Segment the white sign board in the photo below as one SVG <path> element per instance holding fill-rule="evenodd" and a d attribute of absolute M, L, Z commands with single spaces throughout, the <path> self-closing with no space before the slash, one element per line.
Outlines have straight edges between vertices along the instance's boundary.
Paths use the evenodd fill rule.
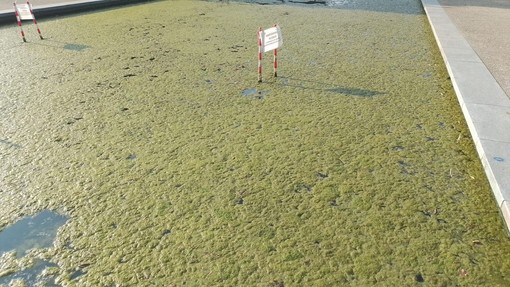
<path fill-rule="evenodd" d="M 277 49 L 282 46 L 283 41 L 280 29 L 277 25 L 276 27 L 272 27 L 263 31 L 260 35 L 262 43 L 262 53 L 267 52 L 272 50 Z"/>
<path fill-rule="evenodd" d="M 33 20 L 34 18 L 33 13 L 32 15 L 31 10 L 29 4 L 16 4 L 15 6 L 20 18 L 20 20 Z"/>

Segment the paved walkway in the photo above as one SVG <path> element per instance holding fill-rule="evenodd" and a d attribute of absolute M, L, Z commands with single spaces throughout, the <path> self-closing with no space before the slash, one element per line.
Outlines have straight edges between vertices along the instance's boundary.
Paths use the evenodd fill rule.
<path fill-rule="evenodd" d="M 510 68 L 510 37 L 505 37 L 510 29 L 510 2 L 506 0 L 421 0 L 426 12 L 449 73 L 459 101 L 498 205 L 510 231 Z M 32 0 L 32 4 L 37 17 L 60 15 L 82 11 L 151 0 Z M 15 25 L 12 3 L 3 0 L 0 4 L 0 24 L 11 23 Z"/>
<path fill-rule="evenodd" d="M 508 39 L 503 39 L 510 29 L 510 19 L 507 1 L 495 0 L 438 0 L 422 0 L 427 15 L 450 76 L 460 104 L 494 194 L 497 203 L 505 220 L 508 229 L 510 230 L 510 99 L 501 86 L 506 86 L 508 92 L 510 77 L 508 69 L 508 45 L 504 46 Z M 492 21 L 497 21 L 496 25 L 488 24 Z M 495 49 L 491 46 L 504 45 Z M 500 17 L 504 12 L 507 17 Z"/>
<path fill-rule="evenodd" d="M 457 28 L 461 33 L 491 72 L 508 96 L 510 96 L 510 31 L 510 1 L 506 0 L 439 0 L 439 2 Z"/>

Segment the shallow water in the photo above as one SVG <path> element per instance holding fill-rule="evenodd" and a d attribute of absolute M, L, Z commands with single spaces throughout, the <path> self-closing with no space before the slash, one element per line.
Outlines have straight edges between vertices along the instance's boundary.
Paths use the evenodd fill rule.
<path fill-rule="evenodd" d="M 242 2 L 263 5 L 279 5 L 283 4 L 288 5 L 294 5 L 312 7 L 327 7 L 341 9 L 374 11 L 381 12 L 403 13 L 412 14 L 423 14 L 423 10 L 420 2 L 413 0 L 390 0 L 392 1 L 384 0 L 231 0 L 235 2 Z M 230 2 L 223 0 L 210 0 L 208 1 L 223 2 Z"/>
<path fill-rule="evenodd" d="M 0 272 L 0 284 L 8 284 L 12 281 L 22 281 L 31 286 L 56 286 L 55 282 L 55 275 L 47 274 L 43 273 L 50 268 L 55 268 L 59 266 L 54 263 L 37 258 L 32 259 L 27 253 L 52 247 L 54 243 L 58 230 L 69 218 L 55 212 L 48 210 L 44 210 L 32 216 L 26 217 L 7 227 L 0 231 Z M 20 262 L 19 266 L 14 267 L 7 262 L 9 258 L 8 252 L 14 252 L 15 254 L 12 258 Z M 28 262 L 24 262 L 23 257 L 29 257 Z"/>
<path fill-rule="evenodd" d="M 27 251 L 34 248 L 44 248 L 52 246 L 56 236 L 58 228 L 62 226 L 68 219 L 67 217 L 48 210 L 44 210 L 36 215 L 24 218 L 9 226 L 0 231 L 0 255 L 9 251 L 15 251 L 18 258 L 22 257 L 25 253 Z"/>
<path fill-rule="evenodd" d="M 0 274 L 24 260 L 41 258 L 58 264 L 55 283 L 64 286 L 365 286 L 383 285 L 394 286 L 507 286 L 510 248 L 506 233 L 426 19 L 417 1 L 391 1 L 349 9 L 193 1 L 165 1 L 40 22 L 46 40 L 39 41 L 27 24 L 27 44 L 21 44 L 16 27 L 1 29 L 0 84 L 0 158 L 0 226 L 6 227 L 24 215 L 46 209 L 63 210 L 73 219 L 62 226 L 52 248 L 31 251 L 20 260 L 11 255 L 1 257 Z M 285 40 L 279 55 L 279 78 L 271 77 L 271 57 L 264 58 L 263 83 L 257 84 L 257 29 L 279 23 Z M 256 89 L 255 95 L 242 95 L 248 89 Z M 259 90 L 265 92 L 263 100 L 257 100 Z"/>
<path fill-rule="evenodd" d="M 29 286 L 59 287 L 60 285 L 55 284 L 55 280 L 54 276 L 48 275 L 43 275 L 43 272 L 49 268 L 55 268 L 59 265 L 47 261 L 41 260 L 37 260 L 32 266 L 14 273 L 10 274 L 6 276 L 0 277 L 0 284 L 8 284 L 12 282 L 12 281 L 23 282 Z"/>

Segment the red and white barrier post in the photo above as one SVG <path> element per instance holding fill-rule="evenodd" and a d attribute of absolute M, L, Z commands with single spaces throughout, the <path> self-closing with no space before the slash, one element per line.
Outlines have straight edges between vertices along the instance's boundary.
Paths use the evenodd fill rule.
<path fill-rule="evenodd" d="M 273 52 L 273 63 L 274 73 L 274 77 L 277 77 L 277 66 L 278 68 L 277 59 L 277 50 L 279 49 L 274 49 Z"/>
<path fill-rule="evenodd" d="M 17 21 L 17 24 L 20 30 L 21 35 L 24 42 L 26 42 L 26 40 L 24 32 L 22 28 L 22 24 L 19 13 L 18 12 L 16 5 L 16 3 L 13 3 L 16 17 Z"/>
<path fill-rule="evenodd" d="M 277 49 L 281 46 L 283 42 L 280 29 L 278 25 L 274 25 L 274 27 L 265 30 L 263 31 L 260 27 L 258 33 L 258 49 L 259 47 L 258 56 L 258 82 L 262 82 L 262 54 L 269 51 L 273 50 L 273 59 L 274 77 L 277 77 L 277 70 L 278 66 L 277 57 Z"/>
<path fill-rule="evenodd" d="M 263 34 L 262 28 L 259 28 L 258 34 L 258 81 L 259 83 L 262 82 L 262 32 Z"/>
<path fill-rule="evenodd" d="M 37 22 L 30 4 L 28 1 L 24 4 L 17 4 L 17 0 L 13 3 L 14 7 L 15 13 L 18 26 L 20 29 L 21 35 L 24 42 L 26 42 L 25 34 L 22 28 L 22 21 L 25 20 L 32 20 L 35 25 L 37 29 L 37 31 L 41 40 L 44 39 L 41 32 L 39 27 L 38 26 Z"/>
<path fill-rule="evenodd" d="M 29 2 L 28 0 L 27 2 L 26 2 L 30 10 L 30 14 L 32 15 L 34 25 L 36 26 L 37 30 L 38 33 L 41 40 L 43 40 L 43 37 L 39 27 L 38 26 L 36 19 L 33 12 L 32 7 Z"/>

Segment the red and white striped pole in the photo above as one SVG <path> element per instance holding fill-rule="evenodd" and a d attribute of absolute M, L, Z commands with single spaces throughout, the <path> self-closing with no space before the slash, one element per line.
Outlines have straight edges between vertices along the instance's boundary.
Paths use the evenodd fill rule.
<path fill-rule="evenodd" d="M 37 29 L 40 39 L 43 40 L 43 37 L 39 28 L 34 14 L 32 10 L 32 8 L 28 0 L 26 1 L 28 2 L 26 2 L 30 10 L 31 16 L 32 14 L 33 22 L 35 25 Z"/>
<path fill-rule="evenodd" d="M 262 35 L 263 32 L 261 26 L 257 34 L 258 36 L 258 81 L 259 83 L 262 82 Z"/>
<path fill-rule="evenodd" d="M 19 13 L 18 12 L 15 1 L 14 4 L 13 2 L 16 17 L 17 21 L 17 24 L 20 29 L 20 31 L 23 41 L 26 42 L 26 40 L 24 32 L 22 28 L 22 25 Z"/>
<path fill-rule="evenodd" d="M 274 55 L 273 59 L 274 73 L 274 77 L 277 77 L 277 66 L 278 68 L 277 59 L 277 48 L 273 50 L 273 57 Z M 274 26 L 275 27 L 277 27 L 276 23 Z"/>

